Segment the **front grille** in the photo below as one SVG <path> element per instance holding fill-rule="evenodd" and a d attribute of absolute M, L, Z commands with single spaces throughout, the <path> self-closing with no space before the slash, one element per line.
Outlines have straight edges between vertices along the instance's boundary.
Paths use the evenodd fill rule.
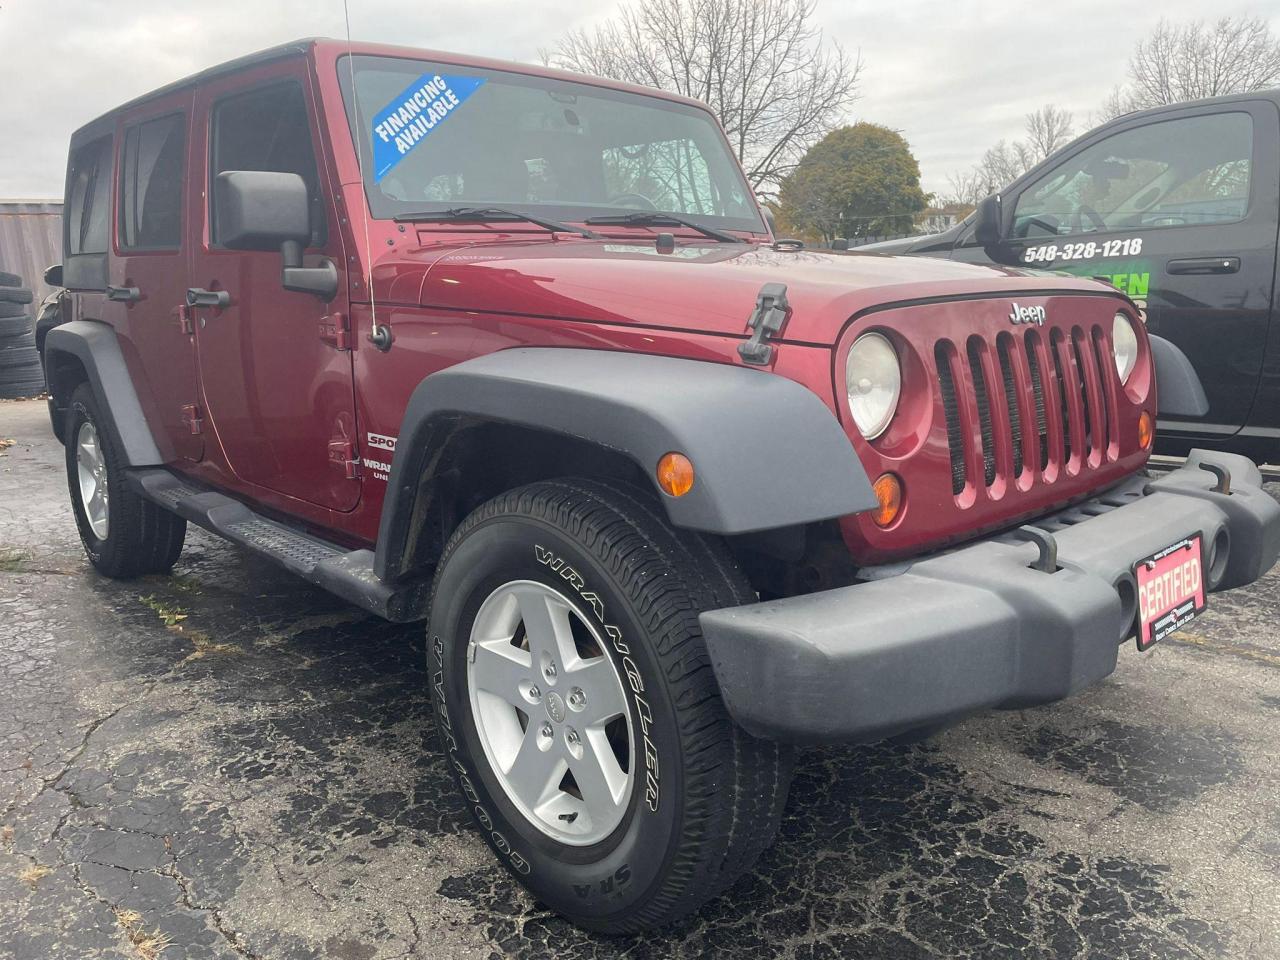
<path fill-rule="evenodd" d="M 1064 471 L 1074 475 L 1115 459 L 1116 443 L 1112 434 L 1118 384 L 1105 331 L 1097 324 L 1087 329 L 1030 329 L 1020 333 L 999 332 L 994 344 L 974 334 L 961 347 L 947 339 L 936 341 L 934 351 L 941 402 L 947 429 L 953 493 L 959 496 L 971 482 L 991 488 L 1002 475 L 1010 481 L 1041 481 Z"/>

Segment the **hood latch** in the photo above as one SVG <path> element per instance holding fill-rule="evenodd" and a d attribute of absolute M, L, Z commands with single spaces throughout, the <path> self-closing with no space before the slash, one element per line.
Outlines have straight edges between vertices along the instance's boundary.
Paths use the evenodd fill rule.
<path fill-rule="evenodd" d="M 763 285 L 758 294 L 755 307 L 747 325 L 752 334 L 748 340 L 738 345 L 738 352 L 745 364 L 766 365 L 772 360 L 774 348 L 766 342 L 779 333 L 789 315 L 790 309 L 786 296 L 786 284 L 771 282 Z"/>

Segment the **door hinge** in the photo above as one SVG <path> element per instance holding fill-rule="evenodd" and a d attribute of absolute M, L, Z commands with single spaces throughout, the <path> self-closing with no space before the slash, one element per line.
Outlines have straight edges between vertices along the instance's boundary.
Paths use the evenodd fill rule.
<path fill-rule="evenodd" d="M 336 312 L 323 317 L 319 322 L 319 335 L 321 339 L 334 345 L 336 349 L 343 351 L 350 350 L 350 328 L 348 316 L 341 312 Z"/>
<path fill-rule="evenodd" d="M 203 426 L 202 412 L 198 405 L 194 403 L 183 404 L 181 408 L 182 419 L 188 426 L 192 435 L 197 435 L 202 434 Z"/>
<path fill-rule="evenodd" d="M 361 476 L 361 467 L 357 455 L 354 441 L 348 438 L 343 437 L 332 439 L 328 444 L 329 462 L 343 466 L 345 478 L 356 479 Z"/>

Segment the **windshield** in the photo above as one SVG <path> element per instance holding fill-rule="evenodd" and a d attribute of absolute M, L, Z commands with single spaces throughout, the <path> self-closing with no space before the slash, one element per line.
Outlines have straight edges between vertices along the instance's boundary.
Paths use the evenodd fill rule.
<path fill-rule="evenodd" d="M 379 219 L 464 206 L 498 206 L 564 221 L 656 210 L 724 229 L 766 232 L 750 190 L 717 125 L 706 111 L 679 103 L 570 81 L 417 60 L 361 56 L 354 57 L 356 97 L 352 97 L 350 67 L 345 56 L 337 64 L 351 128 L 360 139 L 370 211 Z"/>

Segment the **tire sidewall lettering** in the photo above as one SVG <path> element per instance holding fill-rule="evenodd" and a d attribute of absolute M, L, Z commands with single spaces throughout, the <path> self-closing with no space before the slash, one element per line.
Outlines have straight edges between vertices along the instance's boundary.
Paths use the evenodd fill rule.
<path fill-rule="evenodd" d="M 640 752 L 645 762 L 645 805 L 651 813 L 657 813 L 661 804 L 658 751 L 651 737 L 653 710 L 643 695 L 645 688 L 641 673 L 632 656 L 630 647 L 624 640 L 621 628 L 606 621 L 605 604 L 597 592 L 587 589 L 585 578 L 570 564 L 551 550 L 535 543 L 534 554 L 536 560 L 556 573 L 569 585 L 594 613 L 604 633 L 613 646 L 630 690 L 634 717 L 639 730 Z"/>
<path fill-rule="evenodd" d="M 527 876 L 533 868 L 530 860 L 514 849 L 501 831 L 496 828 L 494 819 L 483 803 L 479 792 L 474 785 L 468 765 L 461 752 L 453 727 L 444 691 L 444 678 L 445 668 L 443 644 L 439 636 L 432 636 L 430 643 L 433 666 L 431 679 L 437 716 L 437 723 L 449 761 L 453 767 L 462 792 L 472 806 L 473 813 L 478 823 L 489 835 L 492 846 L 506 858 L 514 871 Z"/>

